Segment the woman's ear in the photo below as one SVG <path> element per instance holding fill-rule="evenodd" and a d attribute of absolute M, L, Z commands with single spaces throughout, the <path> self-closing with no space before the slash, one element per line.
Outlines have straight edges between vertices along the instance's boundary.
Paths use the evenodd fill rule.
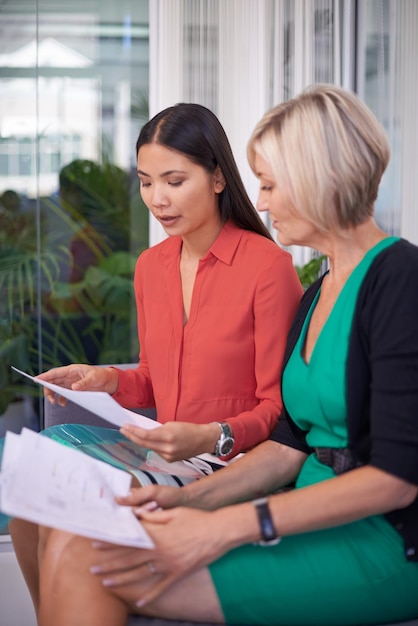
<path fill-rule="evenodd" d="M 221 169 L 218 165 L 215 169 L 213 174 L 214 188 L 215 193 L 221 193 L 224 189 L 226 186 L 226 182 L 223 174 Z"/>

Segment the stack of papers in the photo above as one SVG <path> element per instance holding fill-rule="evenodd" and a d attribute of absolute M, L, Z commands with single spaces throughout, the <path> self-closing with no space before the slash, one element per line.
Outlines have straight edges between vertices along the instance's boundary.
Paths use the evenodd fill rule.
<path fill-rule="evenodd" d="M 130 473 L 76 449 L 24 428 L 20 435 L 10 432 L 6 434 L 0 477 L 0 511 L 8 515 L 49 527 L 62 529 L 79 535 L 117 544 L 145 548 L 153 548 L 153 542 L 130 508 L 116 503 L 115 496 L 128 494 L 132 478 Z M 103 418 L 118 427 L 129 422 L 146 429 L 158 428 L 161 424 L 147 417 L 124 408 L 106 392 L 75 391 L 35 378 L 20 370 L 13 368 L 17 372 Z M 168 463 L 157 454 L 149 451 L 146 460 L 147 473 L 155 471 L 165 485 L 164 476 L 177 476 L 176 485 L 199 478 L 213 471 L 209 462 L 223 465 L 227 463 L 208 453 L 182 461 Z"/>
<path fill-rule="evenodd" d="M 145 548 L 153 548 L 153 542 L 130 508 L 116 503 L 115 496 L 128 494 L 131 482 L 131 474 L 92 458 L 77 450 L 63 445 L 28 429 L 24 428 L 20 435 L 10 432 L 6 434 L 0 477 L 0 509 L 5 514 L 39 524 L 68 531 L 79 535 L 122 545 Z"/>

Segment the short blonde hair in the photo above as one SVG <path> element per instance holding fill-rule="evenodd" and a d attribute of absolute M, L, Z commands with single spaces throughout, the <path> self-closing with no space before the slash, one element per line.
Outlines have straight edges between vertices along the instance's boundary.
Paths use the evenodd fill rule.
<path fill-rule="evenodd" d="M 362 223 L 372 216 L 380 182 L 390 157 L 390 148 L 384 129 L 366 105 L 353 93 L 332 85 L 312 85 L 299 95 L 269 110 L 257 124 L 250 138 L 247 151 L 248 161 L 255 174 L 255 156 L 257 152 L 269 163 L 278 186 L 290 192 L 292 201 L 298 214 L 311 221 L 324 232 L 333 229 L 343 230 Z"/>

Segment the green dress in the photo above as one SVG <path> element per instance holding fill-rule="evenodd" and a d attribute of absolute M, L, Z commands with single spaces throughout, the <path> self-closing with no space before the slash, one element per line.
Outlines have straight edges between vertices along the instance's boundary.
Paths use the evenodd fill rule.
<path fill-rule="evenodd" d="M 276 546 L 266 548 L 250 545 L 233 550 L 209 567 L 227 623 L 299 625 L 312 626 L 374 624 L 410 619 L 418 616 L 418 564 L 406 561 L 401 537 L 383 516 L 378 515 L 332 529 L 286 537 Z M 345 368 L 351 327 L 358 291 L 375 256 L 398 239 L 388 237 L 368 252 L 351 274 L 340 294 L 317 340 L 309 364 L 304 361 L 302 350 L 309 322 L 319 294 L 312 305 L 295 348 L 286 366 L 283 378 L 283 398 L 289 413 L 298 426 L 308 431 L 307 442 L 314 447 L 347 447 L 347 434 L 345 388 Z M 319 462 L 312 453 L 305 462 L 297 480 L 296 489 L 334 477 L 333 469 Z"/>

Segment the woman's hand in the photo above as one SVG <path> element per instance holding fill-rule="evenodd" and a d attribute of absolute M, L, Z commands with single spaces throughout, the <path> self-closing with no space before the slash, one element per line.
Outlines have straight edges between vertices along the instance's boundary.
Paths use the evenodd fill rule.
<path fill-rule="evenodd" d="M 151 511 L 159 508 L 164 509 L 168 509 L 180 506 L 185 505 L 184 488 L 159 485 L 150 485 L 146 487 L 132 488 L 127 496 L 121 496 L 116 498 L 118 504 L 132 507 L 136 515 L 140 518 L 143 511 L 147 510 Z"/>
<path fill-rule="evenodd" d="M 151 550 L 124 548 L 95 543 L 94 546 L 102 551 L 96 563 L 91 569 L 92 573 L 100 575 L 105 586 L 113 588 L 137 585 L 136 593 L 141 595 L 136 600 L 137 606 L 141 606 L 153 600 L 176 581 L 212 562 L 236 546 L 256 538 L 243 532 L 243 525 L 252 526 L 251 532 L 257 534 L 258 530 L 255 512 L 248 517 L 238 510 L 245 506 L 253 509 L 252 505 L 245 504 L 212 512 L 208 512 L 180 507 L 166 511 L 142 512 L 141 521 L 157 547 Z M 250 517 L 249 523 L 244 519 Z"/>
<path fill-rule="evenodd" d="M 80 391 L 102 391 L 111 394 L 117 390 L 118 384 L 118 374 L 115 369 L 81 364 L 72 364 L 72 365 L 55 368 L 45 372 L 36 377 L 41 380 L 70 389 Z M 54 405 L 57 400 L 59 405 L 65 406 L 66 402 L 65 398 L 61 396 L 57 396 L 55 392 L 45 387 L 44 392 L 45 397 Z"/>
<path fill-rule="evenodd" d="M 122 427 L 120 432 L 129 439 L 140 446 L 148 448 L 156 452 L 168 462 L 172 462 L 189 458 L 206 452 L 213 453 L 220 434 L 219 426 L 215 423 L 203 424 L 195 424 L 183 422 L 167 422 L 160 427 L 150 430 L 144 429 L 131 424 L 127 424 Z"/>

